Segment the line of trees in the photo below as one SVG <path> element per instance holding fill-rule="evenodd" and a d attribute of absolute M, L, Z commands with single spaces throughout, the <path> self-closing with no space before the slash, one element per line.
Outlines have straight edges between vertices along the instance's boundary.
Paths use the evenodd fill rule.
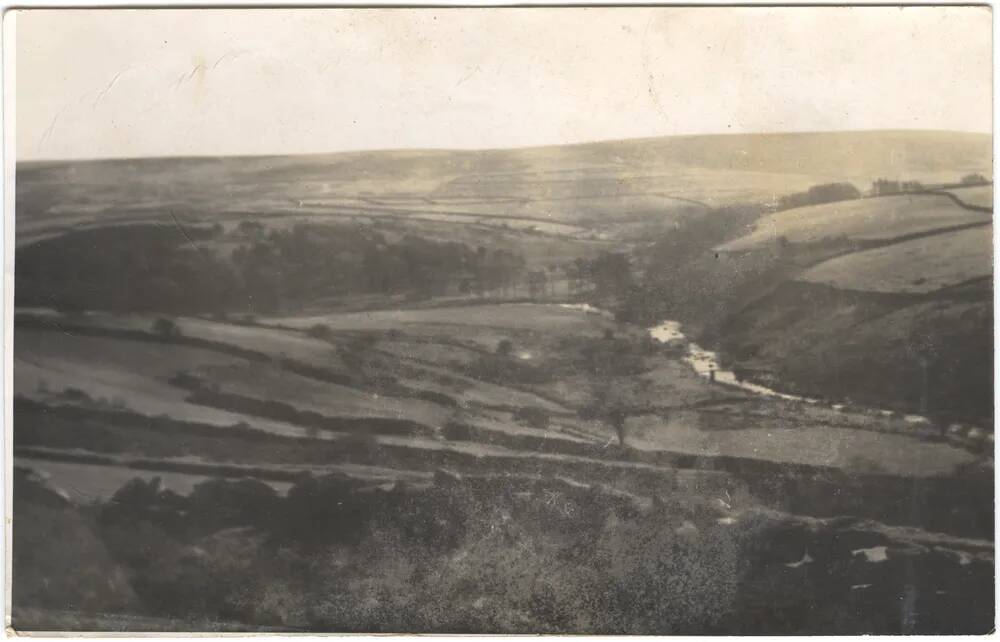
<path fill-rule="evenodd" d="M 353 295 L 393 295 L 417 300 L 441 296 L 458 296 L 542 299 L 589 294 L 600 300 L 618 299 L 634 285 L 633 267 L 627 254 L 610 252 L 557 265 L 528 265 L 524 256 L 511 250 L 429 239 L 413 235 L 391 236 L 364 226 L 325 224 L 299 224 L 282 228 L 269 228 L 249 220 L 228 232 L 220 226 L 132 225 L 75 231 L 17 249 L 16 295 L 18 305 L 52 307 L 68 311 L 92 309 L 180 314 L 268 313 Z"/>
<path fill-rule="evenodd" d="M 779 197 L 777 205 L 778 211 L 814 205 L 862 198 L 863 194 L 852 184 L 845 181 L 815 185 L 803 192 L 798 192 Z M 915 180 L 900 180 L 881 177 L 872 182 L 868 195 L 877 196 L 919 192 L 934 188 Z M 990 183 L 988 179 L 981 173 L 971 173 L 962 177 L 959 184 L 964 185 L 981 185 Z"/>
<path fill-rule="evenodd" d="M 872 196 L 877 196 L 893 194 L 919 192 L 927 189 L 921 182 L 913 180 L 909 181 L 890 180 L 884 178 L 880 178 L 873 182 L 870 192 Z"/>
<path fill-rule="evenodd" d="M 17 305 L 42 306 L 68 310 L 94 309 L 161 312 L 167 314 L 234 312 L 268 312 L 339 296 L 355 294 L 399 294 L 419 298 L 455 293 L 510 293 L 524 280 L 527 271 L 524 256 L 502 249 L 475 248 L 462 243 L 437 241 L 411 235 L 393 239 L 365 227 L 302 224 L 268 231 L 247 224 L 228 236 L 218 227 L 134 225 L 73 232 L 17 249 Z"/>
<path fill-rule="evenodd" d="M 895 194 L 919 192 L 931 189 L 940 189 L 946 186 L 941 184 L 933 185 L 927 185 L 915 180 L 904 181 L 879 178 L 873 182 L 869 193 L 873 196 L 881 196 Z M 981 173 L 972 173 L 962 176 L 958 184 L 969 186 L 990 184 L 990 180 Z"/>
<path fill-rule="evenodd" d="M 853 184 L 843 182 L 841 183 L 831 183 L 816 185 L 803 192 L 799 192 L 784 196 L 779 199 L 778 207 L 782 210 L 820 204 L 861 198 L 861 193 Z"/>

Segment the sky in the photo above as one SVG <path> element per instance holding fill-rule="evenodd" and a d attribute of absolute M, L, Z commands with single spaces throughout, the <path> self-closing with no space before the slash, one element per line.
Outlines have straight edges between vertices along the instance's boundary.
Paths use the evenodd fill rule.
<path fill-rule="evenodd" d="M 673 8 L 150 10 L 34 10 L 16 12 L 16 153 L 19 160 L 154 156 L 306 153 L 366 149 L 515 147 L 637 137 L 708 133 L 885 129 L 939 129 L 986 132 L 992 130 L 990 10 L 976 7 Z"/>

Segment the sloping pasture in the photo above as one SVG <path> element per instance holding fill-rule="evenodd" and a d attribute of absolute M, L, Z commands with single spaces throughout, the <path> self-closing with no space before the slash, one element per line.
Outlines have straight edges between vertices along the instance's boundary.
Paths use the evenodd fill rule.
<path fill-rule="evenodd" d="M 793 244 L 802 244 L 841 239 L 860 242 L 869 241 L 882 241 L 954 227 L 988 222 L 988 218 L 982 213 L 963 208 L 947 196 L 931 194 L 909 194 L 903 195 L 853 200 L 792 209 L 769 215 L 758 221 L 751 233 L 721 246 L 717 250 L 725 252 L 741 252 L 773 246 L 782 238 Z"/>
<path fill-rule="evenodd" d="M 852 253 L 826 261 L 809 269 L 797 278 L 801 281 L 829 285 L 835 288 L 890 293 L 923 294 L 991 275 L 993 271 L 992 258 L 992 226 L 983 226 L 921 238 L 876 249 Z"/>

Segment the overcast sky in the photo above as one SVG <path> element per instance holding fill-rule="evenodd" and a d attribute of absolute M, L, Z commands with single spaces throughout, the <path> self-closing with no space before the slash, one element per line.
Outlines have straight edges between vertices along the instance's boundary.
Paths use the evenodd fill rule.
<path fill-rule="evenodd" d="M 17 155 L 19 159 L 318 152 L 360 149 L 430 147 L 489 148 L 694 133 L 904 128 L 991 131 L 991 20 L 983 8 L 711 8 L 341 10 L 193 10 L 29 11 L 16 14 Z"/>

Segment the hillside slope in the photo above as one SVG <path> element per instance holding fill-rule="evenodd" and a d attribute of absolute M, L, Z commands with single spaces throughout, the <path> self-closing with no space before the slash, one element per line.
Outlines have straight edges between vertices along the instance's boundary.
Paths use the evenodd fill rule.
<path fill-rule="evenodd" d="M 784 389 L 816 397 L 855 401 L 865 405 L 928 414 L 943 420 L 961 420 L 992 426 L 992 282 L 953 292 L 918 296 L 896 295 L 836 289 L 828 286 L 791 281 L 780 285 L 775 291 L 726 319 L 718 333 L 723 354 L 730 360 L 757 368 L 760 375 Z"/>
<path fill-rule="evenodd" d="M 992 275 L 992 227 L 985 225 L 949 232 L 943 232 L 870 250 L 852 253 L 826 261 L 808 270 L 799 277 L 800 281 L 826 284 L 843 289 L 893 293 L 929 293 Z"/>
<path fill-rule="evenodd" d="M 960 207 L 956 202 L 932 193 L 845 202 L 778 213 L 761 220 L 752 233 L 718 248 L 733 251 L 730 265 L 738 267 L 754 257 L 772 262 L 768 277 L 744 288 L 743 297 L 711 333 L 728 361 L 746 366 L 771 383 L 813 396 L 860 401 L 870 405 L 992 425 L 992 221 L 989 214 Z M 767 229 L 780 230 L 787 241 L 780 247 L 766 241 Z M 979 207 L 992 201 L 983 195 L 986 188 L 971 188 Z M 952 190 L 960 198 L 968 190 Z M 965 228 L 954 231 L 960 221 Z"/>
<path fill-rule="evenodd" d="M 821 243 L 841 239 L 860 243 L 887 241 L 902 237 L 989 221 L 982 212 L 969 209 L 946 195 L 916 193 L 893 196 L 842 201 L 781 211 L 764 217 L 757 222 L 750 234 L 722 245 L 717 250 L 724 252 L 740 252 L 767 249 L 779 241 L 795 244 Z M 956 197 L 963 196 L 970 189 L 952 190 Z"/>
<path fill-rule="evenodd" d="M 881 175 L 929 181 L 953 181 L 966 172 L 989 173 L 992 161 L 989 135 L 942 132 L 875 131 L 867 132 L 690 136 L 600 142 L 565 146 L 499 150 L 394 150 L 300 156 L 167 158 L 21 163 L 17 172 L 17 235 L 30 235 L 42 227 L 142 220 L 218 220 L 227 216 L 290 215 L 326 216 L 365 213 L 468 213 L 574 221 L 658 214 L 703 203 L 710 206 L 741 202 L 771 202 L 776 196 L 830 181 L 853 181 L 862 186 Z"/>

